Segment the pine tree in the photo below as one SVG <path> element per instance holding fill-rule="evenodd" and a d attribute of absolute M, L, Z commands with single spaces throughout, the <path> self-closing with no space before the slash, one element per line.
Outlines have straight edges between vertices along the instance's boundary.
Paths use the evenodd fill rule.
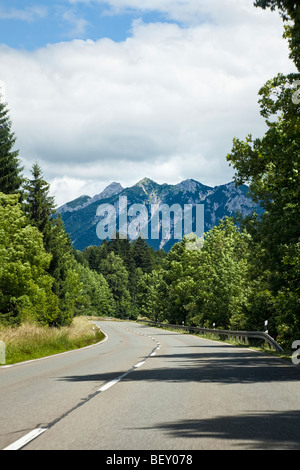
<path fill-rule="evenodd" d="M 132 255 L 135 262 L 137 268 L 141 268 L 144 273 L 150 273 L 154 267 L 154 263 L 151 250 L 145 239 L 139 236 L 132 244 Z"/>
<path fill-rule="evenodd" d="M 50 185 L 43 179 L 42 171 L 39 165 L 35 163 L 32 168 L 31 172 L 32 172 L 33 179 L 27 179 L 24 187 L 25 191 L 25 199 L 24 210 L 27 215 L 30 222 L 39 229 L 39 231 L 43 234 L 44 240 L 44 245 L 47 250 L 49 249 L 50 238 L 51 234 L 51 218 L 55 212 L 55 207 L 54 198 L 49 196 Z"/>
<path fill-rule="evenodd" d="M 52 228 L 49 239 L 49 251 L 52 256 L 48 272 L 54 279 L 52 290 L 59 300 L 60 315 L 56 319 L 51 325 L 54 326 L 58 326 L 70 324 L 74 315 L 77 298 L 80 289 L 78 277 L 78 273 L 76 273 L 75 259 L 73 253 L 71 241 L 69 236 L 65 231 L 62 219 L 60 215 L 52 222 Z"/>
<path fill-rule="evenodd" d="M 7 194 L 11 194 L 20 192 L 23 179 L 21 175 L 23 168 L 20 167 L 19 152 L 18 150 L 13 150 L 16 140 L 14 133 L 11 130 L 12 124 L 9 117 L 7 107 L 5 103 L 1 102 L 1 95 L 0 98 L 0 192 Z"/>
<path fill-rule="evenodd" d="M 58 299 L 59 314 L 52 321 L 48 321 L 50 326 L 59 326 L 69 324 L 72 320 L 75 311 L 75 307 L 79 290 L 78 275 L 75 268 L 75 259 L 70 238 L 66 232 L 60 215 L 56 218 L 54 218 L 55 209 L 54 198 L 49 195 L 50 186 L 43 178 L 41 169 L 36 162 L 32 168 L 33 179 L 27 181 L 25 188 L 25 193 L 24 210 L 31 225 L 35 226 L 43 236 L 43 241 L 46 252 L 51 255 L 51 262 L 46 272 L 53 278 L 52 290 Z"/>

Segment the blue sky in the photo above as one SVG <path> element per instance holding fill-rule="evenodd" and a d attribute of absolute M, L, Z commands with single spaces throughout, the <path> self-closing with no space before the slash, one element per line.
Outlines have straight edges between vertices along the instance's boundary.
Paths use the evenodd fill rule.
<path fill-rule="evenodd" d="M 27 175 L 35 161 L 39 162 L 58 206 L 85 193 L 93 197 L 114 180 L 128 187 L 146 176 L 160 183 L 176 184 L 185 179 L 192 178 L 211 186 L 227 183 L 232 180 L 233 172 L 226 161 L 234 136 L 243 139 L 250 133 L 258 137 L 265 132 L 265 124 L 259 112 L 258 90 L 266 81 L 279 73 L 294 72 L 286 41 L 282 39 L 283 25 L 278 13 L 254 8 L 252 0 L 56 0 L 0 0 L 0 88 L 8 105 L 20 155 Z"/>
<path fill-rule="evenodd" d="M 99 39 L 100 37 L 107 36 L 117 41 L 125 39 L 131 26 L 131 14 L 126 14 L 115 16 L 105 14 L 106 9 L 105 5 L 85 4 L 76 5 L 72 7 L 65 1 L 58 2 L 40 1 L 37 3 L 27 1 L 24 9 L 24 1 L 18 0 L 14 0 L 9 2 L 0 2 L 0 22 L 1 26 L 0 35 L 0 42 L 4 43 L 12 47 L 19 49 L 23 48 L 29 50 L 40 48 L 50 43 L 55 43 L 68 40 L 75 38 L 88 39 Z"/>
<path fill-rule="evenodd" d="M 95 1 L 70 2 L 66 0 L 57 0 L 52 2 L 44 0 L 32 1 L 28 2 L 23 0 L 11 0 L 7 1 L 0 1 L 0 42 L 17 49 L 33 50 L 51 44 L 74 39 L 87 39 L 96 40 L 107 37 L 117 42 L 125 40 L 131 33 L 131 28 L 133 20 L 141 20 L 145 23 L 160 22 L 166 21 L 166 17 L 162 12 L 136 9 L 129 7 L 125 8 L 118 12 L 114 11 L 108 3 Z M 174 21 L 169 18 L 168 22 Z"/>

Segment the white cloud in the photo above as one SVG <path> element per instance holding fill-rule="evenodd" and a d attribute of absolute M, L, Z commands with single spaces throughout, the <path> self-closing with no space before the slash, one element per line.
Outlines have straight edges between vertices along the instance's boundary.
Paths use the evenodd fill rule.
<path fill-rule="evenodd" d="M 47 14 L 48 9 L 44 6 L 35 5 L 37 6 L 31 6 L 24 9 L 20 9 L 14 8 L 5 9 L 0 6 L 0 19 L 4 19 L 19 20 L 28 22 L 32 22 L 45 17 Z"/>
<path fill-rule="evenodd" d="M 140 20 L 133 23 L 131 35 L 126 41 L 117 43 L 109 39 L 94 41 L 73 41 L 51 45 L 34 52 L 17 51 L 4 46 L 0 47 L 1 79 L 6 85 L 6 94 L 20 153 L 27 165 L 39 160 L 59 204 L 85 193 L 92 196 L 112 181 L 118 181 L 125 187 L 146 176 L 160 182 L 176 183 L 185 178 L 195 178 L 205 184 L 216 185 L 231 181 L 232 174 L 225 157 L 231 149 L 233 136 L 243 138 L 249 133 L 260 136 L 265 128 L 257 102 L 257 90 L 268 79 L 279 73 L 295 70 L 288 58 L 288 48 L 282 36 L 282 22 L 276 14 L 269 15 L 252 7 L 253 12 L 249 13 L 248 1 L 226 0 L 211 2 L 187 1 L 143 1 L 145 8 L 150 4 L 175 16 L 175 6 L 179 9 L 186 4 L 190 13 L 204 7 L 214 21 L 182 28 L 175 24 L 161 23 L 145 24 Z M 135 7 L 138 3 L 133 0 L 124 1 L 110 0 L 110 5 L 116 7 Z"/>
<path fill-rule="evenodd" d="M 86 20 L 84 18 L 80 18 L 71 10 L 66 10 L 63 14 L 63 19 L 67 21 L 72 27 L 68 34 L 69 37 L 81 37 L 85 32 L 90 23 Z"/>
<path fill-rule="evenodd" d="M 121 14 L 125 12 L 131 11 L 143 13 L 155 12 L 163 14 L 165 18 L 190 25 L 193 25 L 205 22 L 222 25 L 235 24 L 245 20 L 249 22 L 257 20 L 260 21 L 261 13 L 261 9 L 256 9 L 253 5 L 254 1 L 244 0 L 213 0 L 209 1 L 205 0 L 68 0 L 71 5 L 80 4 L 96 4 L 108 6 L 107 14 Z M 267 10 L 266 15 L 271 14 Z"/>

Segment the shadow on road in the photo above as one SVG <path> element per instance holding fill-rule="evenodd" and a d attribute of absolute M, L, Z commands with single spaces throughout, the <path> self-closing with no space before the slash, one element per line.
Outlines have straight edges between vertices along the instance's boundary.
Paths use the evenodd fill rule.
<path fill-rule="evenodd" d="M 190 382 L 199 383 L 217 383 L 222 385 L 243 384 L 276 383 L 285 390 L 287 382 L 294 382 L 296 392 L 300 383 L 300 369 L 274 358 L 257 354 L 249 350 L 233 349 L 220 349 L 208 346 L 206 352 L 191 349 L 183 351 L 180 346 L 173 348 L 174 354 L 154 356 L 143 368 L 136 369 L 122 378 L 122 382 L 138 381 L 178 383 Z M 178 420 L 154 424 L 149 427 L 137 428 L 141 430 L 156 429 L 173 438 L 203 439 L 204 445 L 206 439 L 218 439 L 224 441 L 224 449 L 228 446 L 228 441 L 234 441 L 235 448 L 268 449 L 300 450 L 300 410 L 282 411 L 247 411 L 240 415 L 228 416 L 214 416 L 210 418 Z M 96 382 L 108 382 L 122 375 L 125 371 L 121 370 L 113 373 L 102 373 L 59 377 L 58 380 L 73 382 L 91 381 Z"/>
<path fill-rule="evenodd" d="M 258 450 L 269 449 L 296 450 L 300 450 L 300 411 L 277 412 L 256 412 L 235 416 L 221 416 L 210 419 L 201 419 L 176 421 L 169 423 L 159 424 L 154 428 L 166 432 L 171 438 L 210 439 L 222 439 L 230 441 L 237 441 L 236 446 L 237 448 L 239 440 L 245 450 L 245 442 L 249 441 L 246 447 Z M 138 428 L 142 431 L 149 428 Z"/>
<path fill-rule="evenodd" d="M 222 346 L 222 351 L 212 349 L 207 353 L 193 352 L 154 356 L 151 361 L 159 360 L 163 367 L 155 367 L 155 362 L 151 362 L 151 369 L 138 369 L 124 377 L 123 381 L 136 381 L 141 380 L 152 381 L 217 383 L 224 384 L 236 384 L 281 382 L 292 381 L 300 382 L 300 368 L 295 367 L 278 359 L 257 354 L 248 350 L 242 351 L 238 349 L 227 352 Z M 87 375 L 76 375 L 60 377 L 59 380 L 75 382 L 90 381 L 110 381 L 126 372 L 121 370 L 113 373 L 103 373 Z"/>

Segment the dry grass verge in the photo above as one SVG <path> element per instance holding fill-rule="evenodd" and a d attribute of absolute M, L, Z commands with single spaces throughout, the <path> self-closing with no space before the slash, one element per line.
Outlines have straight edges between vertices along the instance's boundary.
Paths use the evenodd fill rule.
<path fill-rule="evenodd" d="M 75 317 L 70 327 L 54 328 L 44 327 L 36 324 L 26 323 L 18 327 L 10 327 L 8 328 L 0 327 L 0 339 L 5 343 L 5 364 L 11 364 L 47 356 L 87 346 L 103 340 L 104 334 L 86 317 Z"/>

